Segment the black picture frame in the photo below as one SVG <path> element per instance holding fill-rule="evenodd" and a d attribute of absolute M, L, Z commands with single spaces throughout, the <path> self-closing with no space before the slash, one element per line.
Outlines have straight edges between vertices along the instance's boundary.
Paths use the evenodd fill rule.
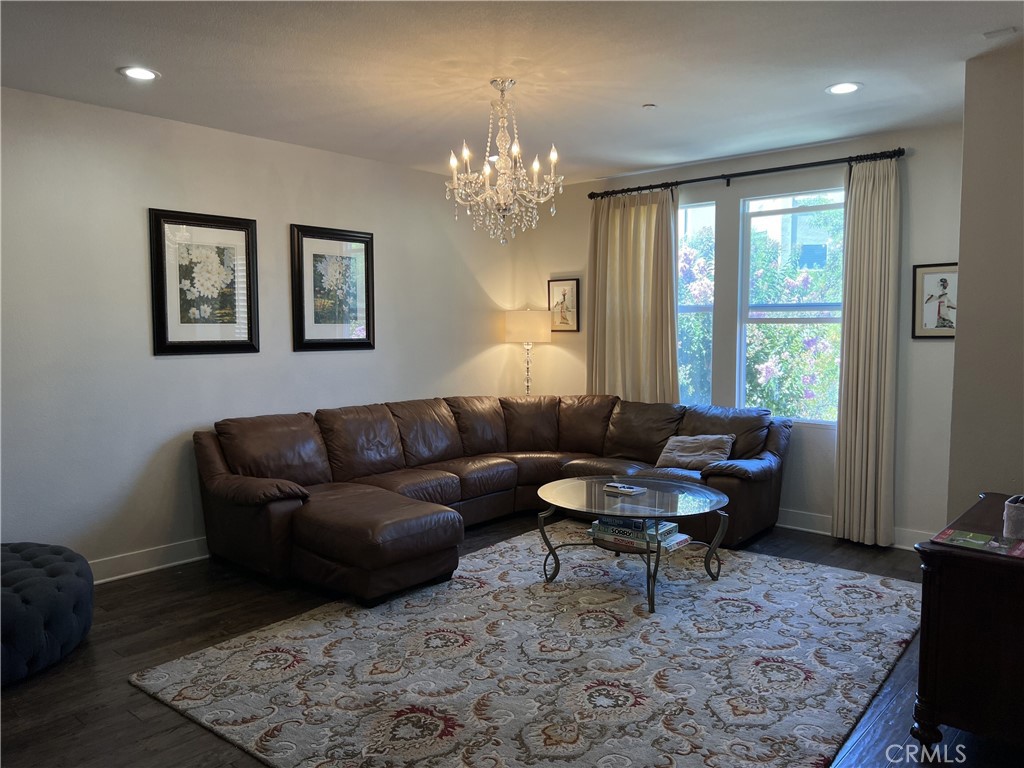
<path fill-rule="evenodd" d="M 958 280 L 958 263 L 949 263 L 919 264 L 913 266 L 912 307 L 912 339 L 955 338 L 957 284 Z"/>
<path fill-rule="evenodd" d="M 259 352 L 256 220 L 250 219 L 149 208 L 149 216 L 154 356 Z"/>
<path fill-rule="evenodd" d="M 294 351 L 374 349 L 373 233 L 296 224 L 291 224 L 291 266 L 293 345 Z"/>
<path fill-rule="evenodd" d="M 551 332 L 580 332 L 580 278 L 574 278 L 548 279 L 548 308 L 551 313 Z"/>

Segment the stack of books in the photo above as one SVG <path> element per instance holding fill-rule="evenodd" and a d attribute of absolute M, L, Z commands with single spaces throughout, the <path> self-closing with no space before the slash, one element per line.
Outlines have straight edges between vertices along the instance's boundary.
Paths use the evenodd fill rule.
<path fill-rule="evenodd" d="M 659 522 L 650 522 L 639 519 L 613 518 L 600 518 L 592 524 L 590 533 L 595 543 L 619 550 L 631 552 L 644 552 L 655 549 L 659 541 L 663 550 L 670 551 L 677 549 L 689 543 L 691 539 L 690 535 L 679 533 L 677 524 L 665 521 Z"/>

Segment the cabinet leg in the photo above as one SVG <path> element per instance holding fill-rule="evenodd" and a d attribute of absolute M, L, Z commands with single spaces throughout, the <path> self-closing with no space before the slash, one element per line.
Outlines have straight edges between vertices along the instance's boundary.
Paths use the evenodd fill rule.
<path fill-rule="evenodd" d="M 920 705 L 915 705 L 914 723 L 910 731 L 911 736 L 925 746 L 936 744 L 942 740 L 943 736 L 941 731 L 937 725 L 931 723 L 926 715 L 920 711 Z"/>

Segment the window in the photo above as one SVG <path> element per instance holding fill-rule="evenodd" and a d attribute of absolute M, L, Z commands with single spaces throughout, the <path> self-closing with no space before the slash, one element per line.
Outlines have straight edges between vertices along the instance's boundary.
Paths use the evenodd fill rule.
<path fill-rule="evenodd" d="M 740 310 L 740 338 L 741 380 L 739 386 L 739 404 L 768 408 L 775 414 L 803 420 L 832 421 L 837 420 L 842 304 L 844 194 L 842 188 L 780 197 L 755 198 L 742 200 L 743 264 Z"/>
<path fill-rule="evenodd" d="M 712 345 L 715 266 L 715 203 L 680 205 L 678 223 L 679 243 L 678 247 L 677 316 L 678 360 L 680 403 L 711 404 Z"/>

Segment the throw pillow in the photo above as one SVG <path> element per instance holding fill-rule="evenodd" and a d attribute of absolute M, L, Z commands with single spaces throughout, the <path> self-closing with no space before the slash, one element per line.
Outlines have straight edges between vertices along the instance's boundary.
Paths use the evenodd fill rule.
<path fill-rule="evenodd" d="M 655 466 L 699 470 L 714 462 L 728 459 L 735 437 L 734 433 L 727 435 L 711 435 L 677 436 L 669 438 Z"/>

